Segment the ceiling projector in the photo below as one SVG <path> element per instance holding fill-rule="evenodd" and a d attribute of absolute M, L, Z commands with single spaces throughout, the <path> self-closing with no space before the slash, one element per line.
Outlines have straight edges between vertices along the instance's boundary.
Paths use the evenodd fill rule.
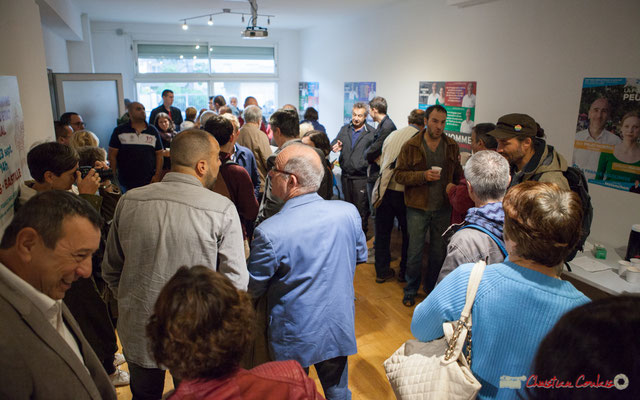
<path fill-rule="evenodd" d="M 259 39 L 268 37 L 268 32 L 267 28 L 260 27 L 256 26 L 248 26 L 241 34 L 242 37 L 246 39 Z"/>

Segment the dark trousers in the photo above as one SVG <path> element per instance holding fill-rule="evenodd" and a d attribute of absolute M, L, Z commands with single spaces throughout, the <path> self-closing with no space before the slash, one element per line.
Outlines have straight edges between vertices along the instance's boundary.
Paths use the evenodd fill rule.
<path fill-rule="evenodd" d="M 391 256 L 390 249 L 391 234 L 394 227 L 394 219 L 398 218 L 398 224 L 402 233 L 402 252 L 400 266 L 400 276 L 404 276 L 406 271 L 407 259 L 407 251 L 409 243 L 409 237 L 407 228 L 406 209 L 403 192 L 387 189 L 384 193 L 382 201 L 377 209 L 375 221 L 375 240 L 374 244 L 375 254 L 375 268 L 377 277 L 381 278 L 388 275 Z"/>
<path fill-rule="evenodd" d="M 347 400 L 351 399 L 351 392 L 348 387 L 348 356 L 341 356 L 314 364 L 317 374 L 323 388 L 324 393 L 326 400 Z M 309 372 L 309 366 L 305 368 L 307 375 Z"/>
<path fill-rule="evenodd" d="M 446 255 L 446 244 L 442 235 L 450 224 L 451 212 L 451 208 L 447 208 L 435 211 L 425 211 L 417 208 L 407 207 L 407 221 L 409 236 L 409 241 L 407 267 L 406 276 L 407 284 L 404 289 L 405 295 L 416 295 L 421 281 L 422 257 L 426 234 L 429 232 L 430 241 L 429 246 L 428 265 L 427 274 L 425 285 L 425 290 L 428 295 L 435 286 L 438 276 Z"/>
<path fill-rule="evenodd" d="M 81 278 L 74 282 L 69 290 L 65 293 L 64 302 L 78 323 L 83 334 L 101 362 L 109 375 L 115 373 L 114 356 L 117 350 L 117 344 L 115 330 L 110 317 L 107 306 L 99 294 L 94 282 L 93 278 Z"/>
<path fill-rule="evenodd" d="M 130 387 L 132 394 L 132 400 L 157 400 L 163 397 L 165 375 L 166 371 L 158 368 L 145 368 L 129 361 L 128 364 L 130 375 Z M 174 378 L 173 380 L 175 389 L 179 386 L 180 381 Z"/>
<path fill-rule="evenodd" d="M 370 215 L 369 198 L 367 188 L 367 176 L 358 177 L 342 176 L 341 179 L 343 192 L 345 200 L 346 201 L 353 204 L 357 209 L 361 217 L 362 223 L 362 229 L 366 234 L 368 227 L 368 219 Z"/>

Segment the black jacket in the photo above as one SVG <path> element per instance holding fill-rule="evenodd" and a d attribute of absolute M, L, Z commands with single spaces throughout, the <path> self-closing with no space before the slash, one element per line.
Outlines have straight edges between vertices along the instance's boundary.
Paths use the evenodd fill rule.
<path fill-rule="evenodd" d="M 387 116 L 385 116 L 378 126 L 374 133 L 374 141 L 369 148 L 366 154 L 366 158 L 370 165 L 368 174 L 370 182 L 375 182 L 379 174 L 380 167 L 375 161 L 381 154 L 384 141 L 389 135 L 389 134 L 397 129 L 392 120 Z"/>
<path fill-rule="evenodd" d="M 364 130 L 358 138 L 355 144 L 351 142 L 352 128 L 352 122 L 343 126 L 332 143 L 333 146 L 339 139 L 342 143 L 342 148 L 339 161 L 343 176 L 358 176 L 367 177 L 367 171 L 368 163 L 365 157 L 367 150 L 374 139 L 374 128 L 365 122 Z"/>

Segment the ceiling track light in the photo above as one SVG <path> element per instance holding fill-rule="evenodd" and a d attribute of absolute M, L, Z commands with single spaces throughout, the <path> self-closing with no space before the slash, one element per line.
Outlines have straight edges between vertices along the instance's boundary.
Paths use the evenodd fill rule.
<path fill-rule="evenodd" d="M 194 19 L 207 18 L 208 16 L 207 25 L 212 26 L 214 25 L 213 16 L 224 14 L 230 14 L 241 15 L 241 19 L 242 23 L 245 23 L 245 14 L 249 15 L 248 21 L 248 25 L 243 33 L 244 36 L 253 38 L 258 37 L 263 37 L 267 36 L 266 32 L 266 28 L 259 27 L 257 24 L 258 17 L 267 18 L 267 25 L 270 25 L 270 19 L 276 15 L 258 14 L 258 9 L 257 0 L 247 0 L 251 7 L 250 12 L 246 11 L 240 12 L 233 11 L 229 8 L 224 8 L 220 11 L 192 17 L 180 19 L 179 21 L 182 21 L 182 29 L 186 31 L 189 29 L 187 22 Z M 245 35 L 244 32 L 254 32 L 256 31 L 260 31 L 260 35 L 252 34 Z"/>

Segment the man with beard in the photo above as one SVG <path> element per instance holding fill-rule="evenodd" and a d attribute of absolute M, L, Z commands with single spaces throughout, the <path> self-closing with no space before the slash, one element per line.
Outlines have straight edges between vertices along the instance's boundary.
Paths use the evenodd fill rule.
<path fill-rule="evenodd" d="M 406 275 L 407 284 L 404 290 L 403 304 L 408 307 L 413 307 L 422 276 L 422 262 L 425 239 L 428 231 L 430 237 L 428 257 L 428 266 L 424 288 L 427 295 L 435 287 L 436 281 L 446 255 L 446 244 L 441 236 L 449 225 L 451 216 L 451 207 L 445 189 L 449 183 L 457 184 L 462 176 L 462 168 L 459 162 L 459 147 L 455 141 L 444 134 L 447 115 L 446 109 L 439 105 L 428 107 L 425 113 L 425 128 L 405 143 L 398 157 L 395 176 L 398 183 L 405 186 L 404 198 L 407 209 L 407 222 L 409 234 L 409 242 Z"/>
<path fill-rule="evenodd" d="M 571 190 L 563 172 L 568 168 L 566 160 L 551 145 L 547 145 L 545 140 L 536 136 L 538 130 L 536 122 L 533 118 L 525 114 L 506 114 L 499 119 L 495 129 L 487 134 L 496 138 L 498 143 L 497 152 L 506 158 L 511 167 L 512 180 L 510 187 L 529 180 L 557 183 L 562 189 Z"/>
<path fill-rule="evenodd" d="M 119 201 L 108 237 L 102 269 L 103 277 L 118 300 L 119 317 L 117 328 L 128 363 L 131 377 L 131 390 L 135 399 L 157 399 L 162 397 L 165 372 L 152 358 L 145 333 L 145 326 L 160 290 L 181 266 L 205 265 L 226 275 L 239 290 L 247 290 L 248 274 L 245 261 L 242 230 L 236 208 L 230 200 L 212 191 L 220 166 L 218 142 L 208 133 L 201 130 L 188 130 L 177 135 L 172 141 L 171 154 L 171 170 L 161 182 L 128 191 Z"/>

